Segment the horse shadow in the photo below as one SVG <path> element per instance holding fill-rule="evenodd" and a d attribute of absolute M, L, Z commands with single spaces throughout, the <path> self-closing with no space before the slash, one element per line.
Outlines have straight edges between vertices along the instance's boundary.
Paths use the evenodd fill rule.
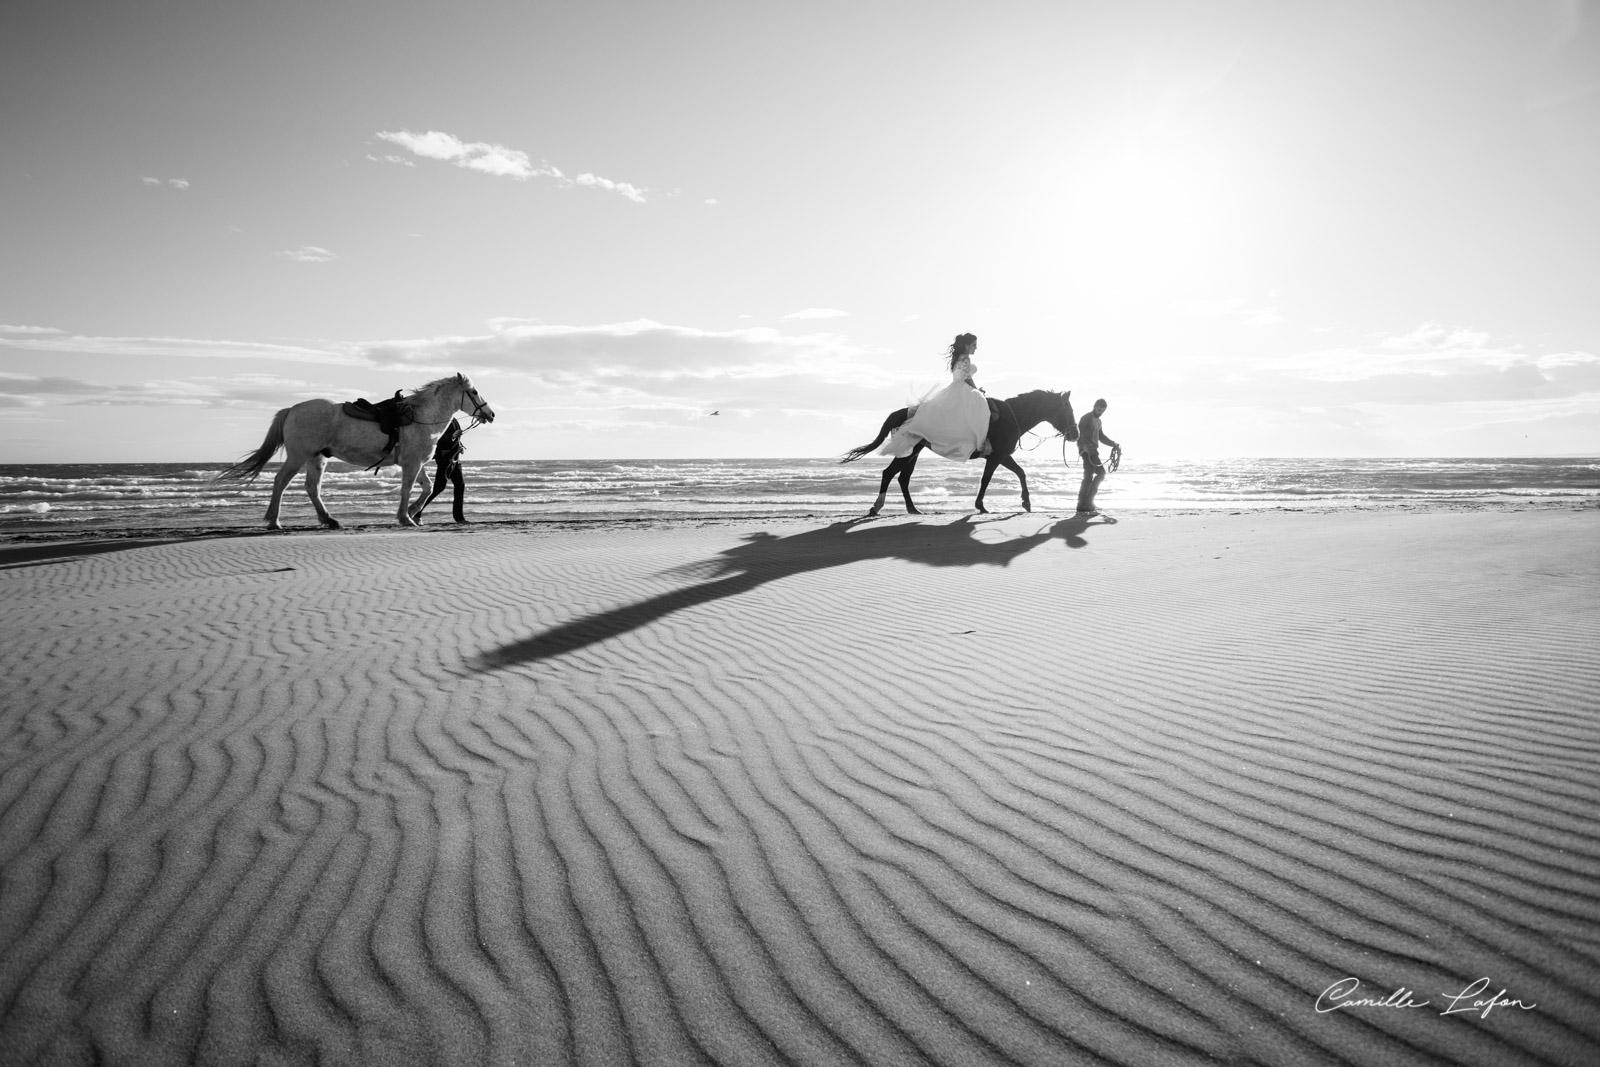
<path fill-rule="evenodd" d="M 900 523 L 857 529 L 871 519 L 854 519 L 788 536 L 759 532 L 749 535 L 743 544 L 721 552 L 717 558 L 676 568 L 665 573 L 702 575 L 703 581 L 637 602 L 591 614 L 478 654 L 471 666 L 480 671 L 491 671 L 548 659 L 621 635 L 687 608 L 746 593 L 766 583 L 804 573 L 866 561 L 898 559 L 934 567 L 1008 566 L 1013 560 L 1051 541 L 1063 541 L 1070 548 L 1087 547 L 1083 534 L 1089 526 L 1115 521 L 1101 517 L 1097 522 L 1076 514 L 1029 535 L 986 541 L 980 536 L 992 522 L 975 523 L 970 515 L 948 524 Z"/>

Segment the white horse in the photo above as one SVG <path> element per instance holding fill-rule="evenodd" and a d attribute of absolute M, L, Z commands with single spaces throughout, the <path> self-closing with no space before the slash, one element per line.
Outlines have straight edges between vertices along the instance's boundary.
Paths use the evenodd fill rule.
<path fill-rule="evenodd" d="M 283 491 L 302 466 L 306 466 L 305 488 L 322 526 L 338 530 L 340 523 L 329 515 L 320 498 L 320 484 L 329 456 L 365 467 L 400 465 L 401 478 L 397 520 L 401 526 L 418 526 L 416 515 L 427 496 L 428 484 L 423 472 L 438 439 L 458 411 L 470 414 L 475 422 L 492 422 L 495 416 L 465 375 L 458 374 L 429 382 L 404 399 L 413 411 L 414 422 L 399 429 L 397 445 L 387 456 L 388 437 L 376 423 L 345 415 L 339 402 L 315 398 L 278 411 L 260 448 L 216 476 L 220 480 L 253 481 L 280 448 L 285 449 L 285 460 L 276 475 L 265 519 L 268 530 L 282 530 L 278 519 Z M 417 509 L 408 508 L 413 481 L 422 487 Z"/>

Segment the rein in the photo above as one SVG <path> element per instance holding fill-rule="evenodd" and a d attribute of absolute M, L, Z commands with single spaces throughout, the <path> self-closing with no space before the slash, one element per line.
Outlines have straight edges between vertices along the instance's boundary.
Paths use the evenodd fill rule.
<path fill-rule="evenodd" d="M 1037 434 L 1034 430 L 1030 429 L 1024 433 L 1035 435 L 1038 439 L 1034 445 L 1020 450 L 1030 452 L 1035 450 L 1052 438 Z M 1058 434 L 1052 435 L 1052 437 L 1059 436 L 1063 438 L 1063 442 L 1065 443 L 1064 435 Z"/>
<path fill-rule="evenodd" d="M 1059 436 L 1062 440 L 1062 447 L 1063 463 L 1067 464 L 1065 448 L 1067 441 L 1065 434 L 1060 432 L 1047 436 L 1038 434 L 1031 428 L 1023 434 L 1031 434 L 1038 438 L 1034 445 L 1024 448 L 1020 448 L 1020 438 L 1019 443 L 1020 450 L 1028 452 L 1036 450 L 1049 440 Z"/>

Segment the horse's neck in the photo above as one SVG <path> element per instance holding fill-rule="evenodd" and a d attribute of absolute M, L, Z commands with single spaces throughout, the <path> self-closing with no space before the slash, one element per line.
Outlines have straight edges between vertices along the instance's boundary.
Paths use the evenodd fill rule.
<path fill-rule="evenodd" d="M 446 423 L 457 410 L 458 397 L 454 391 L 448 388 L 441 388 L 417 393 L 408 398 L 413 407 L 415 417 L 418 422 L 433 423 Z"/>
<path fill-rule="evenodd" d="M 1036 393 L 1028 393 L 1008 401 L 1017 420 L 1019 431 L 1023 433 L 1029 432 L 1041 422 L 1045 421 L 1050 413 L 1042 398 Z"/>

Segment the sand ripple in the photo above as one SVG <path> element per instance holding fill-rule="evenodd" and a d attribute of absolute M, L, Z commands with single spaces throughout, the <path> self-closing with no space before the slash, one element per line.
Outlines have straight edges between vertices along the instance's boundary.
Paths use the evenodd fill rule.
<path fill-rule="evenodd" d="M 736 528 L 293 536 L 149 545 L 0 572 L 6 703 L 0 719 L 0 1062 L 647 1063 L 651 1064 L 1580 1063 L 1600 1052 L 1600 657 L 1594 515 L 1546 512 L 1534 518 L 1482 514 L 1154 517 L 1110 527 L 1041 517 L 743 531 Z M 1349 975 L 1373 998 L 1407 987 L 1431 1008 L 1315 1010 L 1317 994 Z M 1480 977 L 1535 1008 L 1440 1015 L 1442 998 Z"/>

